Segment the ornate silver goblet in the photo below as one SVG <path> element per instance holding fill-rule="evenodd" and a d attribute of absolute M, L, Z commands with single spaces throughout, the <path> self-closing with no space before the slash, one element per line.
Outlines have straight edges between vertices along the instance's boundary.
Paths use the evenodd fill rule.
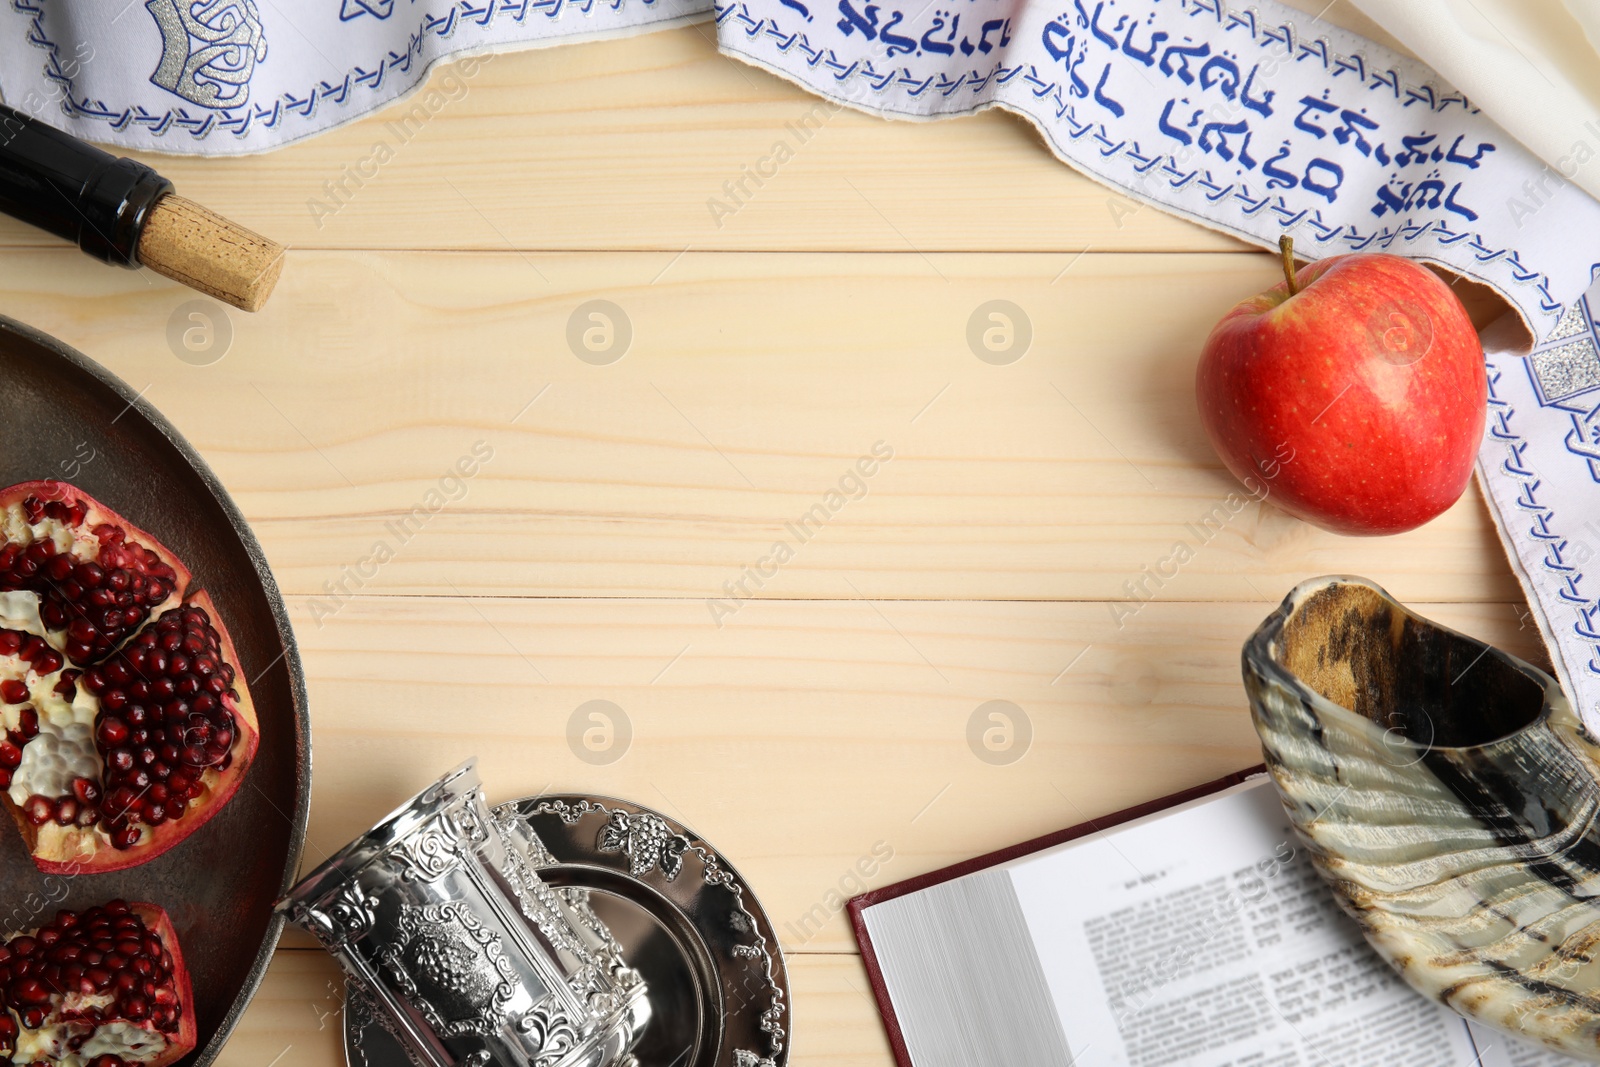
<path fill-rule="evenodd" d="M 499 1064 L 518 1067 L 622 1067 L 651 1014 L 643 982 L 623 961 L 621 948 L 584 902 L 544 883 L 534 869 L 548 861 L 546 851 L 523 822 L 491 814 L 471 759 L 430 786 L 303 879 L 278 905 L 292 920 L 311 931 L 336 958 L 350 978 L 347 1012 L 375 1020 L 391 1033 L 420 1067 Z"/>

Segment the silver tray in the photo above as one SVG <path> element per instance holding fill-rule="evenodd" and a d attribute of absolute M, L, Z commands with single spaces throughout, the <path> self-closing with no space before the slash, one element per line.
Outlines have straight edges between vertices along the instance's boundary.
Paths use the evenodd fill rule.
<path fill-rule="evenodd" d="M 766 914 L 739 873 L 703 840 L 674 820 L 640 805 L 601 796 L 551 794 L 507 802 L 494 811 L 524 819 L 549 851 L 537 873 L 550 884 L 572 894 L 587 894 L 589 904 L 623 946 L 628 963 L 642 974 L 648 987 L 653 1016 L 634 1052 L 641 1067 L 783 1067 L 788 1063 L 790 1019 L 787 973 L 779 943 Z M 345 1013 L 345 1050 L 350 1067 L 409 1067 L 409 1060 L 396 1042 L 375 1023 L 364 1026 Z"/>

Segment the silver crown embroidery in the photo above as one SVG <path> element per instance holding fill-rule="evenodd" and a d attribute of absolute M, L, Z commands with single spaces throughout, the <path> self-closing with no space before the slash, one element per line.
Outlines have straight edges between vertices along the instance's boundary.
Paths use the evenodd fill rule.
<path fill-rule="evenodd" d="M 250 81 L 257 63 L 266 59 L 267 49 L 263 25 L 254 0 L 146 0 L 145 5 L 157 24 L 163 39 L 162 56 L 150 82 L 200 106 L 219 110 L 242 105 L 248 102 Z"/>

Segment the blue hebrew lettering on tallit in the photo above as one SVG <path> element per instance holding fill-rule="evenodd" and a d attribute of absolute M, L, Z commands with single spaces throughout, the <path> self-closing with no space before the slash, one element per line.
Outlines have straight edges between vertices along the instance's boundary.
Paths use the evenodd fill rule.
<path fill-rule="evenodd" d="M 980 0 L 903 4 L 901 0 L 729 0 L 716 9 L 724 48 L 843 103 L 901 117 L 930 118 L 997 106 L 1021 114 L 1038 126 L 1055 154 L 1122 194 L 1264 245 L 1288 231 L 1306 258 L 1380 249 L 1430 261 L 1490 284 L 1509 298 L 1537 336 L 1553 329 L 1565 305 L 1587 288 L 1592 253 L 1559 236 L 1575 225 L 1600 223 L 1600 204 L 1563 182 L 1428 69 L 1375 44 L 1277 4 L 1230 5 L 1223 0 L 1053 0 L 1051 4 Z M 1533 179 L 1540 207 L 1505 195 Z M 1109 207 L 1119 221 L 1127 208 Z"/>

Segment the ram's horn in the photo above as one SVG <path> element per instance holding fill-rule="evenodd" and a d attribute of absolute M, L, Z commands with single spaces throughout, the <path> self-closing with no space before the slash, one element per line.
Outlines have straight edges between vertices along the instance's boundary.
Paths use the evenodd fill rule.
<path fill-rule="evenodd" d="M 1600 752 L 1551 676 L 1495 648 L 1419 617 L 1364 579 L 1331 576 L 1299 585 L 1247 642 L 1243 656 L 1244 678 L 1267 763 L 1291 819 L 1342 907 L 1360 924 L 1369 942 L 1415 989 L 1476 1021 L 1587 1060 L 1600 1061 Z"/>

